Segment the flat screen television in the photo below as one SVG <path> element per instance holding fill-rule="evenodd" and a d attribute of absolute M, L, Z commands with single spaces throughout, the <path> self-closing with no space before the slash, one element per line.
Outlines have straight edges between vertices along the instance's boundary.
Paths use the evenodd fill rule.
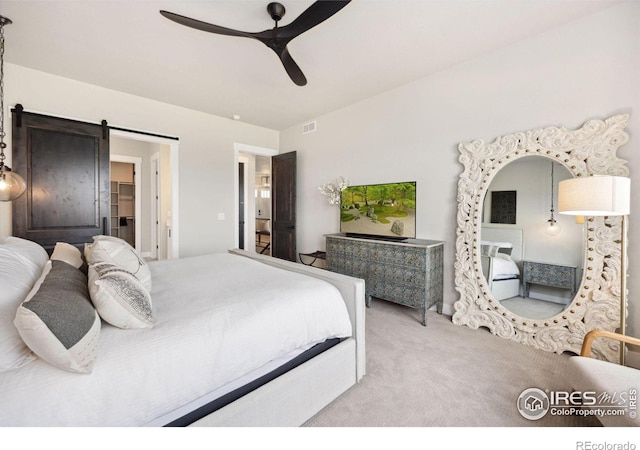
<path fill-rule="evenodd" d="M 346 187 L 341 193 L 340 232 L 350 236 L 378 238 L 397 240 L 414 239 L 416 235 L 416 181 L 410 182 L 358 185 Z"/>

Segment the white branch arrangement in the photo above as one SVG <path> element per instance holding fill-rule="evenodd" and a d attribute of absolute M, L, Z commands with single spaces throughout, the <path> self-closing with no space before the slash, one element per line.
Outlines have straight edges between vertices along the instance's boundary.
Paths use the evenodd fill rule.
<path fill-rule="evenodd" d="M 329 204 L 334 205 L 339 205 L 341 200 L 341 193 L 345 188 L 349 186 L 349 181 L 345 178 L 341 176 L 333 182 L 327 183 L 322 185 L 318 188 L 323 195 L 327 198 Z"/>

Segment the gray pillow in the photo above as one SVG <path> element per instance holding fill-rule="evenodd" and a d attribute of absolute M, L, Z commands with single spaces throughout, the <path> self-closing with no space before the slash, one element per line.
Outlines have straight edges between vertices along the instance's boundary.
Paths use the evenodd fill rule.
<path fill-rule="evenodd" d="M 92 371 L 97 354 L 101 324 L 100 318 L 92 304 L 89 295 L 86 276 L 78 269 L 63 261 L 53 260 L 48 263 L 50 270 L 46 269 L 27 298 L 18 308 L 14 323 L 26 345 L 39 357 L 58 368 L 72 372 L 88 373 Z"/>

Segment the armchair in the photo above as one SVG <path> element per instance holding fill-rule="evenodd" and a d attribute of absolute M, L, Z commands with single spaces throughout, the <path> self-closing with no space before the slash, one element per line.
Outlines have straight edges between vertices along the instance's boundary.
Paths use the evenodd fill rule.
<path fill-rule="evenodd" d="M 640 339 L 604 330 L 591 330 L 584 338 L 580 356 L 572 356 L 569 361 L 571 386 L 575 391 L 583 392 L 588 391 L 595 392 L 598 397 L 597 405 L 583 407 L 605 410 L 605 414 L 597 416 L 603 426 L 640 426 L 640 404 L 638 404 L 638 395 L 640 391 L 640 370 L 610 362 L 591 358 L 591 347 L 594 339 L 599 338 L 614 339 L 631 345 L 640 346 Z M 621 405 L 626 407 L 625 415 L 607 415 L 606 412 L 616 409 Z"/>

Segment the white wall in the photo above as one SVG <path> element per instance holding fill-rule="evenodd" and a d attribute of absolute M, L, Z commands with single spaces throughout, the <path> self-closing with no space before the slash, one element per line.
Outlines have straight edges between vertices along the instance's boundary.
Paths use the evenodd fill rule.
<path fill-rule="evenodd" d="M 454 278 L 457 179 L 463 167 L 458 162 L 457 143 L 479 139 L 489 141 L 504 134 L 555 125 L 577 128 L 590 118 L 603 119 L 618 113 L 630 113 L 632 118 L 628 130 L 632 140 L 620 149 L 619 156 L 628 160 L 633 183 L 640 183 L 640 157 L 636 149 L 640 131 L 640 29 L 637 25 L 640 14 L 640 3 L 627 3 L 601 12 L 554 30 L 464 63 L 450 69 L 334 112 L 317 118 L 317 131 L 303 136 L 299 125 L 281 132 L 281 151 L 298 150 L 298 251 L 311 251 L 324 248 L 323 234 L 338 232 L 338 209 L 329 205 L 318 191 L 318 186 L 339 176 L 345 176 L 354 184 L 416 180 L 418 184 L 417 237 L 445 241 L 445 312 L 450 313 L 458 295 L 454 288 Z M 630 312 L 628 321 L 630 333 L 640 334 L 640 278 L 634 276 L 640 266 L 640 222 L 633 219 L 633 213 L 640 210 L 640 195 L 632 197 L 629 237 L 630 262 L 629 266 Z M 427 53 L 416 57 L 430 57 Z"/>
<path fill-rule="evenodd" d="M 5 95 L 6 117 L 10 125 L 9 109 L 21 102 L 26 111 L 42 113 L 97 123 L 105 118 L 110 125 L 160 134 L 179 137 L 179 217 L 172 218 L 179 221 L 180 256 L 196 255 L 214 251 L 223 251 L 234 246 L 234 168 L 234 141 L 261 147 L 279 148 L 279 132 L 263 128 L 86 84 L 10 64 L 5 64 Z M 0 204 L 0 235 L 11 234 L 11 204 Z M 226 220 L 218 220 L 218 213 L 224 213 Z M 10 149 L 10 128 L 7 141 Z"/>

